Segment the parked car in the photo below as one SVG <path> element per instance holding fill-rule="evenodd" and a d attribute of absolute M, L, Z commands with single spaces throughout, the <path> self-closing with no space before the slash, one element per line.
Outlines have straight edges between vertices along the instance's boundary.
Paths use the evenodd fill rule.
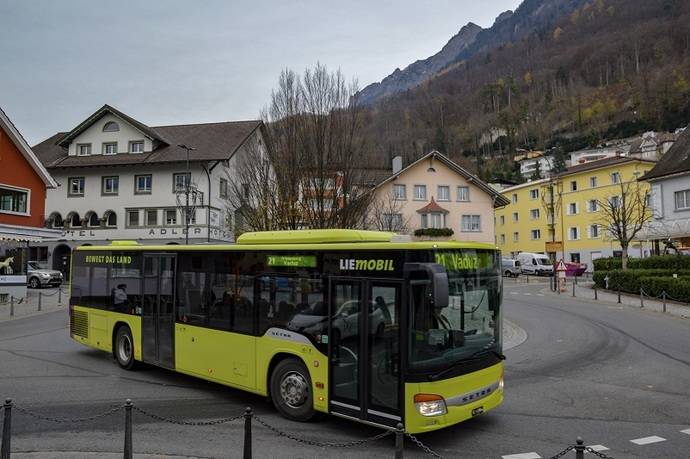
<path fill-rule="evenodd" d="M 517 259 L 521 265 L 521 272 L 524 274 L 531 274 L 540 276 L 543 275 L 553 275 L 554 269 L 553 264 L 549 257 L 543 254 L 526 252 L 522 252 L 518 254 Z"/>
<path fill-rule="evenodd" d="M 60 286 L 63 281 L 63 276 L 61 272 L 56 270 L 43 269 L 37 261 L 29 261 L 27 264 L 27 283 L 30 288 L 40 288 L 46 286 Z"/>
<path fill-rule="evenodd" d="M 502 258 L 502 271 L 505 277 L 517 277 L 521 272 L 521 265 L 519 260 L 514 259 L 510 259 Z"/>
<path fill-rule="evenodd" d="M 333 333 L 340 338 L 348 338 L 359 334 L 359 317 L 361 306 L 359 300 L 351 300 L 343 303 L 337 310 L 332 323 Z M 287 325 L 288 330 L 310 333 L 317 333 L 325 328 L 328 317 L 325 305 L 320 302 L 313 307 L 294 316 Z M 385 325 L 391 321 L 387 305 L 380 305 L 370 300 L 368 309 L 370 332 L 380 337 L 383 333 Z"/>

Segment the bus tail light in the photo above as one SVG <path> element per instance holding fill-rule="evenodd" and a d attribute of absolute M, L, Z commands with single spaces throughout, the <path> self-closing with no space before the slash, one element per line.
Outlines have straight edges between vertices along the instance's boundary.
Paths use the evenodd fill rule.
<path fill-rule="evenodd" d="M 418 412 L 423 416 L 435 416 L 442 415 L 447 413 L 447 409 L 445 401 L 441 396 L 433 394 L 416 394 L 414 397 L 414 401 Z"/>

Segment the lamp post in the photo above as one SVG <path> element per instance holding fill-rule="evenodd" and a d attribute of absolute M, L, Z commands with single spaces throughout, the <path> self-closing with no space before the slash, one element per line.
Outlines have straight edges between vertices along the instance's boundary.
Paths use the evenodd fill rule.
<path fill-rule="evenodd" d="M 188 146 L 184 144 L 179 144 L 178 147 L 186 150 L 186 168 L 187 174 L 185 178 L 184 196 L 185 194 L 184 208 L 185 240 L 185 245 L 188 245 L 189 235 L 189 226 L 191 218 L 190 205 L 191 181 L 191 173 L 189 165 L 189 153 L 196 150 L 196 148 Z M 194 210 L 196 207 L 196 189 L 194 192 Z M 178 191 L 176 186 L 176 192 Z"/>

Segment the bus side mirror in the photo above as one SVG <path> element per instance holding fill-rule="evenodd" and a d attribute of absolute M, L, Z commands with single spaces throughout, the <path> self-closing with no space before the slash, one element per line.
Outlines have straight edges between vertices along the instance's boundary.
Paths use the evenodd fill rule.
<path fill-rule="evenodd" d="M 419 277 L 420 272 L 425 274 L 425 278 L 429 280 L 432 288 L 430 301 L 435 309 L 439 310 L 447 307 L 449 302 L 449 285 L 447 272 L 442 265 L 435 263 L 405 263 L 405 270 L 407 277 L 412 278 Z"/>

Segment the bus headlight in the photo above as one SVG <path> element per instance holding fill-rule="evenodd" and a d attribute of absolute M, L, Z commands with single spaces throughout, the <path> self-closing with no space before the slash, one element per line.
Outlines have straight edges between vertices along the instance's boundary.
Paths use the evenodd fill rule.
<path fill-rule="evenodd" d="M 433 394 L 415 394 L 414 400 L 418 413 L 424 416 L 435 416 L 442 415 L 447 413 L 447 408 L 444 400 L 441 396 Z"/>

